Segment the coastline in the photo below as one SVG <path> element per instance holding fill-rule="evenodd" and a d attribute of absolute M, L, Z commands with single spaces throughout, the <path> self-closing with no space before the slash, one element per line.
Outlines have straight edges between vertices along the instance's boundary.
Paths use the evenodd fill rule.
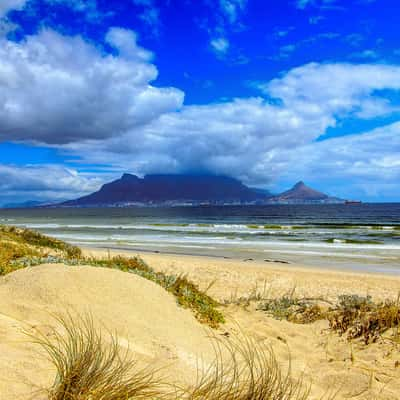
<path fill-rule="evenodd" d="M 80 254 L 76 249 L 65 243 L 33 234 L 25 238 L 49 245 L 53 250 L 64 251 L 65 258 L 44 260 L 41 264 L 26 265 L 0 278 L 0 300 L 3 305 L 0 315 L 0 349 L 3 355 L 0 365 L 6 373 L 6 381 L 0 383 L 0 395 L 6 399 L 43 398 L 35 396 L 36 385 L 49 388 L 56 373 L 35 344 L 27 342 L 23 332 L 49 334 L 56 325 L 51 316 L 73 311 L 77 317 L 90 314 L 99 330 L 106 332 L 114 332 L 122 349 L 127 349 L 139 365 L 156 367 L 166 372 L 165 379 L 168 384 L 194 385 L 200 365 L 207 369 L 216 357 L 212 338 L 217 340 L 249 338 L 262 349 L 272 349 L 277 365 L 296 379 L 302 379 L 311 389 L 309 400 L 319 400 L 337 392 L 335 399 L 386 400 L 397 398 L 400 381 L 400 368 L 399 337 L 395 335 L 398 324 L 367 344 L 362 336 L 352 339 L 333 330 L 326 315 L 322 318 L 303 323 L 267 312 L 263 305 L 270 301 L 289 299 L 312 299 L 328 304 L 336 304 L 344 294 L 351 299 L 365 299 L 368 295 L 376 305 L 388 300 L 397 305 L 400 286 L 400 277 L 387 275 L 344 271 L 312 267 L 298 263 L 286 264 L 247 259 L 226 259 L 220 257 L 143 252 L 112 249 L 82 248 L 84 258 L 68 258 L 65 254 Z M 214 303 L 213 310 L 222 315 L 221 323 L 215 326 L 207 325 L 196 317 L 196 310 L 184 307 L 175 293 L 159 282 L 177 282 L 180 275 L 190 284 L 181 287 L 177 293 L 192 299 L 199 308 L 208 306 L 203 300 L 210 295 Z M 117 259 L 117 255 L 131 257 L 140 256 L 149 267 L 137 260 L 126 258 Z"/>
<path fill-rule="evenodd" d="M 137 251 L 123 249 L 82 247 L 85 255 L 97 257 L 111 255 L 138 256 L 155 269 L 163 272 L 186 275 L 203 288 L 207 288 L 212 283 L 208 293 L 222 301 L 228 300 L 235 296 L 239 297 L 248 295 L 255 290 L 268 290 L 271 296 L 283 295 L 296 287 L 296 294 L 302 296 L 324 296 L 328 298 L 334 298 L 344 293 L 349 294 L 370 295 L 377 299 L 396 298 L 400 290 L 400 276 L 375 272 L 351 271 L 321 266 L 317 267 L 298 263 L 283 264 L 280 262 L 246 259 L 217 257 L 206 254 L 201 255 L 169 253 L 165 252 Z"/>

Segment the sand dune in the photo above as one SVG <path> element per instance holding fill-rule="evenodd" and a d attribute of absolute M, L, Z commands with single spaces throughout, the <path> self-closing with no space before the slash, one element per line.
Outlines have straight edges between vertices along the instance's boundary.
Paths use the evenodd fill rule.
<path fill-rule="evenodd" d="M 0 367 L 2 371 L 0 382 L 0 399 L 16 399 L 45 398 L 37 389 L 51 385 L 55 373 L 39 346 L 29 343 L 23 330 L 33 333 L 37 330 L 44 332 L 56 323 L 50 314 L 69 310 L 78 314 L 91 313 L 99 328 L 115 332 L 121 344 L 127 346 L 140 362 L 157 367 L 165 367 L 163 374 L 168 382 L 195 382 L 197 361 L 203 359 L 206 364 L 214 358 L 214 350 L 208 336 L 210 332 L 194 318 L 191 312 L 177 306 L 175 298 L 159 286 L 136 275 L 109 269 L 84 266 L 45 265 L 20 270 L 0 278 Z M 359 400 L 391 400 L 400 398 L 400 352 L 398 347 L 383 341 L 366 346 L 359 342 L 350 343 L 344 338 L 327 331 L 326 320 L 304 326 L 276 320 L 255 309 L 254 305 L 247 308 L 230 304 L 222 309 L 228 320 L 216 333 L 233 337 L 241 332 L 253 337 L 263 345 L 272 347 L 281 365 L 286 367 L 291 359 L 293 374 L 299 377 L 302 373 L 312 384 L 311 400 L 318 400 L 328 390 L 339 390 L 338 400 L 353 396 Z M 272 294 L 280 294 L 297 284 L 300 295 L 321 295 L 334 296 L 341 293 L 370 293 L 377 298 L 394 297 L 400 287 L 398 278 L 287 267 L 276 265 L 192 257 L 157 255 L 144 255 L 145 260 L 156 269 L 177 273 L 186 273 L 204 288 L 214 281 L 209 293 L 222 300 L 230 299 L 232 295 L 247 295 L 258 281 L 259 289 L 265 280 L 271 287 Z"/>
<path fill-rule="evenodd" d="M 135 275 L 113 270 L 81 266 L 77 267 L 68 267 L 61 265 L 44 265 L 18 271 L 0 278 L 0 367 L 2 374 L 0 381 L 0 398 L 5 400 L 30 398 L 33 390 L 51 385 L 54 375 L 54 371 L 36 345 L 27 343 L 28 338 L 24 335 L 23 330 L 33 333 L 36 329 L 45 330 L 56 323 L 50 313 L 59 313 L 67 310 L 79 314 L 90 312 L 101 328 L 117 334 L 120 344 L 129 346 L 137 358 L 156 367 L 169 367 L 161 372 L 170 382 L 178 377 L 180 381 L 191 381 L 196 373 L 197 361 L 203 357 L 205 361 L 212 356 L 212 348 L 207 337 L 207 330 L 197 322 L 190 312 L 177 306 L 174 298 L 159 286 Z"/>

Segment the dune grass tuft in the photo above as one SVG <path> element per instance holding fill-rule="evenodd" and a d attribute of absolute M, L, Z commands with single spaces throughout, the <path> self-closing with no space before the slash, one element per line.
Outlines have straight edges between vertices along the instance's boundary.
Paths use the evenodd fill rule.
<path fill-rule="evenodd" d="M 62 329 L 61 333 L 55 329 L 49 334 L 39 333 L 33 337 L 34 342 L 42 346 L 56 370 L 56 377 L 53 385 L 48 391 L 48 400 L 117 400 L 140 399 L 158 399 L 162 397 L 162 385 L 155 371 L 148 368 L 139 368 L 136 363 L 131 357 L 128 350 L 121 350 L 115 335 L 109 334 L 108 339 L 95 329 L 92 318 L 88 316 L 83 318 L 74 318 L 70 315 L 56 318 Z"/>
<path fill-rule="evenodd" d="M 19 264 L 14 262 L 18 260 L 25 257 L 34 257 L 39 256 L 39 252 L 36 250 L 22 243 L 17 243 L 10 241 L 6 240 L 2 240 L 0 243 L 0 275 L 4 275 L 11 272 L 24 267 Z"/>
<path fill-rule="evenodd" d="M 331 329 L 342 335 L 346 334 L 349 340 L 358 338 L 362 338 L 365 344 L 375 342 L 386 332 L 391 329 L 396 333 L 400 324 L 400 306 L 399 297 L 396 301 L 388 300 L 374 304 L 370 296 L 363 297 L 356 295 L 341 295 L 339 299 L 338 305 L 326 315 Z"/>
<path fill-rule="evenodd" d="M 305 400 L 309 397 L 310 386 L 305 384 L 302 378 L 296 380 L 292 376 L 290 364 L 286 372 L 283 372 L 271 348 L 264 344 L 248 337 L 244 336 L 231 340 L 218 340 L 215 350 L 216 356 L 214 363 L 206 370 L 199 374 L 196 384 L 182 392 L 179 398 L 187 400 Z"/>
<path fill-rule="evenodd" d="M 0 242 L 2 243 L 6 241 L 11 242 L 25 246 L 30 246 L 36 250 L 41 249 L 54 250 L 69 258 L 78 258 L 82 256 L 80 248 L 69 244 L 62 241 L 42 234 L 36 231 L 12 226 L 0 225 Z"/>
<path fill-rule="evenodd" d="M 347 339 L 362 339 L 365 344 L 376 342 L 384 334 L 390 330 L 394 331 L 392 336 L 399 338 L 400 318 L 400 295 L 396 301 L 390 300 L 386 300 L 382 302 L 374 302 L 370 296 L 360 296 L 356 294 L 344 295 L 338 296 L 337 302 L 333 304 L 321 298 L 299 298 L 294 296 L 294 290 L 290 294 L 276 298 L 264 300 L 258 304 L 258 309 L 267 313 L 275 319 L 286 320 L 291 322 L 305 324 L 314 322 L 318 320 L 327 320 L 329 324 L 329 328 L 340 335 L 346 335 Z"/>
<path fill-rule="evenodd" d="M 304 383 L 304 379 L 293 379 L 290 364 L 286 371 L 282 370 L 274 355 L 273 350 L 262 342 L 258 342 L 243 335 L 235 339 L 219 339 L 212 337 L 215 353 L 215 361 L 205 369 L 198 367 L 196 384 L 182 387 L 165 383 L 158 370 L 151 366 L 142 368 L 128 355 L 128 350 L 121 350 L 115 335 L 110 334 L 104 335 L 95 328 L 92 317 L 73 317 L 69 314 L 55 317 L 59 327 L 46 334 L 38 332 L 29 336 L 44 349 L 57 372 L 53 385 L 46 391 L 49 400 L 132 400 L 136 399 L 171 400 L 305 400 L 309 397 L 310 385 Z"/>

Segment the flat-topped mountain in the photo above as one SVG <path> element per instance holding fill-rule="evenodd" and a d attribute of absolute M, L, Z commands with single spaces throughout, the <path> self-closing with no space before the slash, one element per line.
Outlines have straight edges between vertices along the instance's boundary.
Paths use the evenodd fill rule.
<path fill-rule="evenodd" d="M 246 186 L 236 179 L 224 176 L 206 175 L 147 175 L 141 178 L 131 174 L 123 174 L 121 178 L 102 186 L 100 190 L 96 192 L 78 199 L 65 202 L 60 205 L 65 206 L 83 206 L 108 205 L 136 203 L 147 203 L 188 202 L 196 203 L 207 202 L 225 203 L 244 202 L 250 202 L 267 198 L 264 194 L 260 193 Z"/>
<path fill-rule="evenodd" d="M 210 175 L 164 174 L 147 175 L 142 178 L 131 174 L 125 173 L 118 179 L 103 185 L 98 191 L 80 198 L 51 206 L 80 207 L 100 206 L 101 207 L 143 205 L 188 205 L 211 204 L 219 205 L 240 204 L 302 204 L 325 203 L 344 203 L 344 200 L 333 197 L 308 187 L 303 182 L 299 182 L 289 190 L 277 195 L 273 195 L 266 190 L 248 187 L 238 180 L 227 176 Z"/>

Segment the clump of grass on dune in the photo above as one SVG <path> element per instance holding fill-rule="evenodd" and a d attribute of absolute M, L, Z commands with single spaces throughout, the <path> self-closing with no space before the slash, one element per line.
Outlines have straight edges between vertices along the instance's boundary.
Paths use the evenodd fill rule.
<path fill-rule="evenodd" d="M 25 246 L 30 246 L 34 249 L 39 250 L 39 249 L 44 250 L 44 249 L 57 251 L 62 255 L 68 258 L 78 258 L 82 255 L 79 247 L 71 245 L 62 241 L 42 234 L 33 230 L 9 226 L 0 226 L 0 244 L 6 241 Z"/>
<path fill-rule="evenodd" d="M 295 289 L 292 289 L 289 293 L 277 298 L 267 299 L 260 302 L 257 308 L 259 310 L 264 311 L 276 319 L 289 321 L 302 324 L 311 323 L 325 318 L 325 311 L 321 304 L 327 302 L 320 298 L 300 298 L 295 296 Z"/>
<path fill-rule="evenodd" d="M 4 275 L 11 272 L 24 267 L 21 264 L 16 262 L 18 260 L 25 257 L 35 257 L 39 256 L 39 252 L 36 250 L 26 245 L 20 243 L 16 243 L 11 241 L 4 240 L 0 242 L 0 275 Z"/>
<path fill-rule="evenodd" d="M 331 329 L 342 335 L 346 334 L 348 339 L 362 338 L 366 344 L 377 341 L 385 333 L 392 328 L 395 334 L 400 324 L 400 306 L 399 299 L 396 301 L 387 300 L 383 302 L 374 303 L 369 295 L 365 297 L 354 295 L 341 295 L 339 299 L 338 305 L 326 315 Z"/>
<path fill-rule="evenodd" d="M 271 348 L 246 336 L 237 339 L 218 341 L 216 348 L 216 357 L 213 365 L 200 373 L 195 385 L 181 393 L 179 398 L 187 400 L 304 400 L 309 399 L 310 386 L 305 384 L 302 378 L 297 380 L 292 377 L 290 365 L 285 373 L 277 361 Z"/>
<path fill-rule="evenodd" d="M 156 371 L 149 368 L 145 369 L 139 368 L 134 360 L 129 355 L 129 350 L 122 351 L 115 336 L 110 334 L 107 341 L 100 332 L 96 330 L 91 317 L 77 318 L 68 315 L 64 317 L 55 317 L 62 329 L 62 333 L 54 329 L 50 335 L 38 333 L 32 340 L 43 347 L 56 370 L 56 378 L 53 385 L 48 391 L 48 400 L 111 400 L 150 399 L 161 398 L 162 385 Z"/>
<path fill-rule="evenodd" d="M 293 379 L 290 367 L 284 372 L 277 361 L 271 348 L 245 336 L 234 339 L 214 339 L 215 360 L 207 369 L 198 368 L 196 384 L 180 387 L 165 383 L 161 377 L 160 371 L 151 366 L 142 368 L 129 356 L 129 350 L 122 351 L 115 336 L 111 334 L 105 336 L 96 329 L 91 317 L 73 317 L 68 315 L 65 317 L 55 316 L 62 330 L 54 329 L 51 334 L 40 334 L 30 335 L 34 342 L 42 346 L 57 371 L 53 386 L 47 390 L 49 400 L 131 400 L 135 399 L 172 400 L 305 400 L 309 398 L 310 386 L 304 383 L 304 379 Z"/>
<path fill-rule="evenodd" d="M 318 320 L 327 320 L 329 324 L 329 328 L 340 335 L 346 335 L 348 340 L 357 339 L 362 339 L 365 344 L 375 342 L 384 335 L 387 331 L 392 330 L 394 336 L 399 337 L 400 317 L 400 299 L 380 302 L 374 302 L 370 296 L 360 296 L 355 294 L 347 295 L 340 295 L 336 303 L 332 303 L 320 298 L 299 298 L 294 295 L 294 290 L 291 293 L 277 298 L 265 300 L 259 303 L 258 309 L 264 311 L 274 318 L 291 322 L 305 324 L 314 322 Z"/>

